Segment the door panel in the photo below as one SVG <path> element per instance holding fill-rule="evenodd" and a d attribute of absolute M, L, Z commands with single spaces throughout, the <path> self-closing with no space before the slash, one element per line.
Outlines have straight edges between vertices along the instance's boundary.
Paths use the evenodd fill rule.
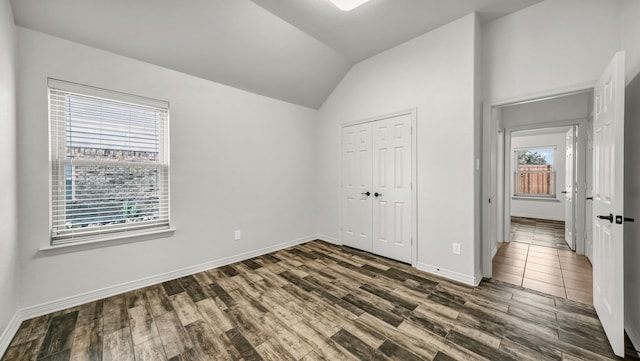
<path fill-rule="evenodd" d="M 587 165 L 586 174 L 587 183 L 586 190 L 586 195 L 588 198 L 585 204 L 585 228 L 586 232 L 585 239 L 586 237 L 585 246 L 585 254 L 593 264 L 594 260 L 593 255 L 593 205 L 592 201 L 594 192 L 593 193 L 594 175 L 593 177 L 594 158 L 593 129 L 593 125 L 590 120 L 587 127 L 587 157 L 586 161 Z"/>
<path fill-rule="evenodd" d="M 575 194 L 574 179 L 575 175 L 574 168 L 574 153 L 575 135 L 574 128 L 571 128 L 566 134 L 566 150 L 565 173 L 565 233 L 565 240 L 572 250 L 575 250 L 574 234 L 574 224 L 575 219 L 574 214 L 574 192 Z"/>
<path fill-rule="evenodd" d="M 373 122 L 373 149 L 375 166 L 373 170 L 373 190 L 380 195 L 373 197 L 373 252 L 377 254 L 404 262 L 410 263 L 412 251 L 411 228 L 411 197 L 412 193 L 411 174 L 411 151 L 412 147 L 411 124 L 411 115 L 404 115 L 381 120 Z"/>
<path fill-rule="evenodd" d="M 623 216 L 624 140 L 624 52 L 619 52 L 615 56 L 596 85 L 594 92 L 594 157 L 593 220 L 593 299 L 596 310 L 614 352 L 619 356 L 624 356 L 624 290 L 623 267 L 623 223 L 599 217 Z"/>
<path fill-rule="evenodd" d="M 342 155 L 343 159 L 342 182 L 342 241 L 344 245 L 371 252 L 372 208 L 372 197 L 362 193 L 371 192 L 372 159 L 371 154 L 371 124 L 363 124 L 342 128 Z"/>

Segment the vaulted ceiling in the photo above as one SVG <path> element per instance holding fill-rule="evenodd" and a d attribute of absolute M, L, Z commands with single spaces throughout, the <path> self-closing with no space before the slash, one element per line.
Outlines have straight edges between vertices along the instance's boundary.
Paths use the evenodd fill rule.
<path fill-rule="evenodd" d="M 43 0 L 11 0 L 17 25 L 245 90 L 312 108 L 318 108 L 348 71 L 353 64 L 404 42 L 472 12 L 479 12 L 481 21 L 489 21 L 541 1 L 537 0 L 373 0 L 350 12 L 344 12 L 334 7 L 329 0 Z"/>

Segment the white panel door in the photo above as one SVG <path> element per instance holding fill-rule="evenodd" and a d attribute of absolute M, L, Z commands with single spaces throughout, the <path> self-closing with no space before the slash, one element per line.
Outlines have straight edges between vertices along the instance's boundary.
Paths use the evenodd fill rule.
<path fill-rule="evenodd" d="M 593 149 L 594 165 L 593 212 L 595 216 L 593 224 L 593 299 L 595 308 L 615 354 L 624 357 L 624 294 L 623 263 L 623 213 L 624 115 L 624 73 L 624 52 L 619 52 L 615 56 L 596 85 L 594 92 L 594 132 Z"/>
<path fill-rule="evenodd" d="M 371 236 L 372 226 L 372 203 L 371 186 L 372 176 L 371 131 L 372 127 L 370 123 L 366 123 L 342 128 L 342 220 L 341 224 L 342 230 L 342 243 L 347 246 L 371 252 L 372 248 L 372 240 Z"/>
<path fill-rule="evenodd" d="M 563 192 L 565 196 L 565 242 L 575 251 L 574 232 L 573 233 L 575 221 L 574 212 L 574 179 L 575 175 L 574 168 L 574 149 L 575 137 L 574 128 L 572 127 L 566 134 L 566 150 L 565 173 L 565 186 Z"/>
<path fill-rule="evenodd" d="M 586 177 L 587 181 L 586 189 L 585 218 L 585 256 L 593 263 L 593 206 L 592 202 L 593 198 L 593 167 L 594 163 L 593 152 L 593 125 L 590 120 L 588 124 L 586 133 L 587 139 Z"/>
<path fill-rule="evenodd" d="M 412 246 L 411 218 L 412 179 L 411 175 L 412 157 L 411 115 L 403 115 L 373 122 L 373 233 L 373 253 L 411 264 Z"/>

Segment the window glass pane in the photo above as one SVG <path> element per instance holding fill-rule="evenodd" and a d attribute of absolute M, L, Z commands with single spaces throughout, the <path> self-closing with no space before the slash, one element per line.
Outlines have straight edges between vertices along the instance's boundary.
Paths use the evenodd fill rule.
<path fill-rule="evenodd" d="M 74 166 L 74 172 L 75 176 L 72 180 L 74 185 L 74 196 L 72 200 L 66 202 L 66 214 L 67 228 L 92 227 L 106 225 L 149 220 L 154 220 L 158 218 L 160 209 L 159 189 L 160 173 L 157 168 L 106 166 Z"/>
<path fill-rule="evenodd" d="M 540 148 L 536 149 L 520 149 L 515 151 L 516 160 L 515 191 L 516 195 L 555 197 L 555 171 L 553 167 L 554 148 Z"/>

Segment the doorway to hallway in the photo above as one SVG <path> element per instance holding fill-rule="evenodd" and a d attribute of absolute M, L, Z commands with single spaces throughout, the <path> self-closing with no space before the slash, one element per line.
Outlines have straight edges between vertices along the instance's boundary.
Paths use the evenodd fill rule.
<path fill-rule="evenodd" d="M 511 233 L 510 242 L 501 243 L 493 260 L 493 278 L 500 281 L 521 286 L 530 289 L 587 304 L 593 304 L 592 291 L 592 280 L 593 276 L 591 264 L 585 256 L 579 255 L 572 251 L 565 241 L 564 236 L 565 227 L 564 222 L 520 217 L 511 217 Z"/>

